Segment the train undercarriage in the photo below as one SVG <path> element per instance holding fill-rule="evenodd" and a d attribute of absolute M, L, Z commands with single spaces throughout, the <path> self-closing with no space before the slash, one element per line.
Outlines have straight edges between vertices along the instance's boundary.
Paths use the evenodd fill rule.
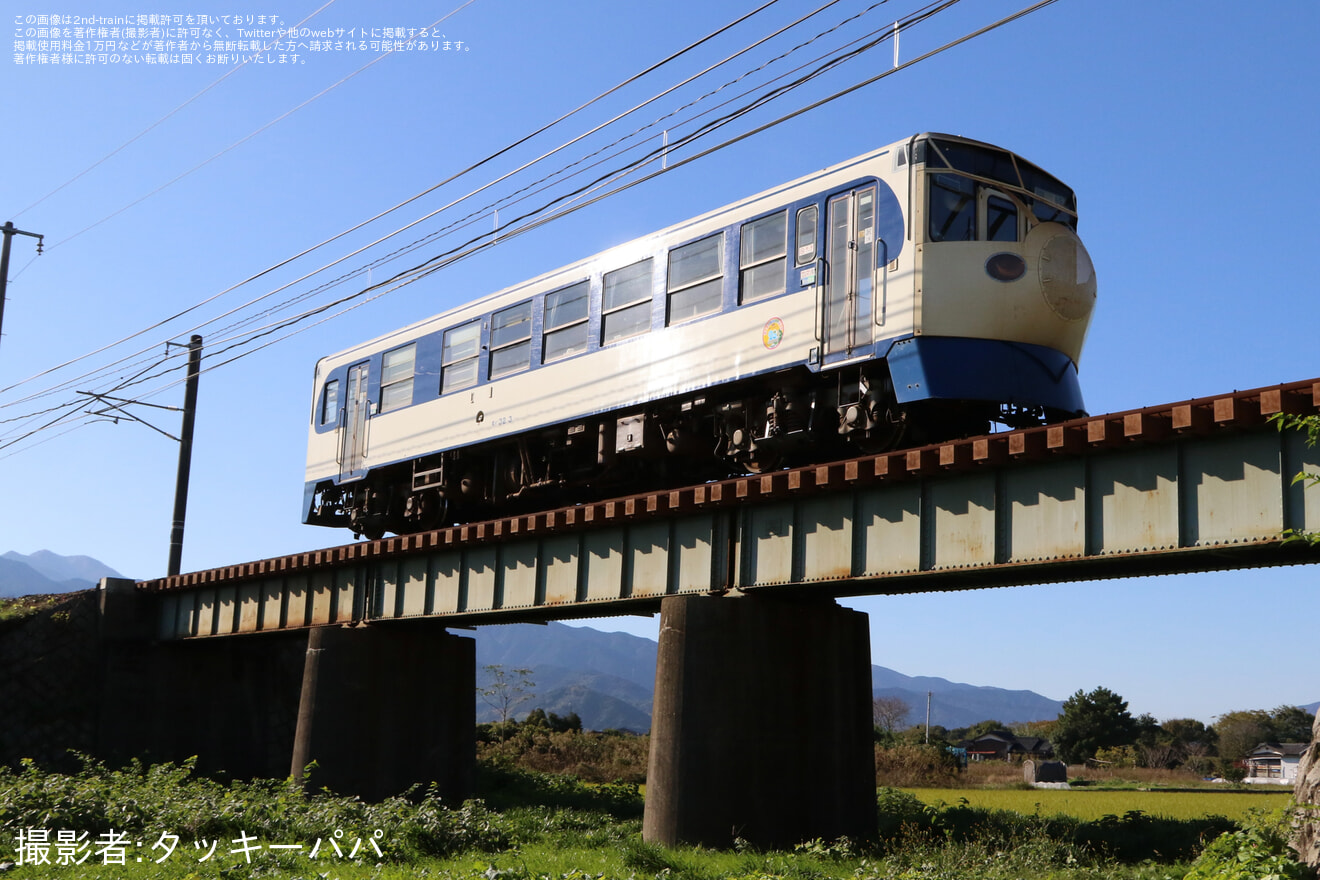
<path fill-rule="evenodd" d="M 375 539 L 389 532 L 407 535 L 451 524 L 642 491 L 754 473 L 984 433 L 994 420 L 1018 427 L 1042 422 L 1047 414 L 1038 410 L 1006 410 L 995 403 L 931 401 L 899 406 L 885 364 L 875 362 L 825 373 L 795 370 L 608 413 L 556 425 L 477 446 L 439 452 L 369 471 L 362 479 L 338 485 L 328 481 L 316 487 L 309 523 L 350 528 L 355 535 Z"/>

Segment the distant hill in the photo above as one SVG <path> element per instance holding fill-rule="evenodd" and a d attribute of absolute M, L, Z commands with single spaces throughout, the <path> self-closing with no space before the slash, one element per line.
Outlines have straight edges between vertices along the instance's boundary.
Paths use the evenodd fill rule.
<path fill-rule="evenodd" d="M 27 556 L 11 551 L 3 554 L 3 558 L 25 564 L 51 580 L 58 581 L 66 581 L 77 580 L 95 585 L 104 577 L 124 577 L 120 573 L 92 557 L 80 555 L 72 556 L 63 556 L 47 550 L 40 550 Z"/>
<path fill-rule="evenodd" d="M 532 669 L 533 697 L 521 705 L 515 715 L 521 716 L 537 707 L 561 715 L 576 711 L 588 729 L 616 728 L 648 731 L 656 667 L 656 642 L 623 633 L 606 633 L 554 623 L 543 626 L 528 624 L 481 627 L 475 632 L 479 687 L 490 680 L 483 668 L 488 665 Z M 927 690 L 932 693 L 932 723 L 954 729 L 992 718 L 1007 723 L 1052 719 L 1061 712 L 1062 703 L 1031 692 L 955 683 L 941 678 L 908 676 L 883 667 L 872 666 L 873 693 L 877 696 L 899 696 L 913 708 L 908 724 L 924 723 Z M 478 720 L 489 721 L 497 717 L 493 708 L 477 698 Z"/>
<path fill-rule="evenodd" d="M 935 677 L 910 677 L 883 667 L 872 666 L 873 696 L 899 697 L 912 708 L 906 724 L 921 724 L 925 722 L 927 693 L 930 693 L 931 724 L 951 728 L 965 727 L 987 720 L 998 720 L 1007 725 L 1023 722 L 1055 719 L 1062 711 L 1063 703 L 1028 690 L 1009 690 L 996 687 L 962 684 Z"/>
<path fill-rule="evenodd" d="M 476 631 L 476 655 L 478 687 L 487 685 L 490 678 L 483 668 L 488 665 L 533 669 L 533 697 L 517 709 L 518 717 L 537 707 L 563 716 L 575 711 L 589 729 L 625 729 L 643 732 L 649 729 L 656 663 L 656 642 L 638 637 L 552 623 L 545 626 L 523 624 L 483 627 Z M 477 718 L 489 722 L 497 717 L 495 710 L 477 697 Z"/>
<path fill-rule="evenodd" d="M 62 556 L 46 550 L 41 550 L 27 556 L 11 551 L 0 555 L 0 597 L 11 597 L 35 594 L 62 593 L 88 589 L 96 586 L 102 577 L 122 577 L 114 569 L 88 556 Z"/>

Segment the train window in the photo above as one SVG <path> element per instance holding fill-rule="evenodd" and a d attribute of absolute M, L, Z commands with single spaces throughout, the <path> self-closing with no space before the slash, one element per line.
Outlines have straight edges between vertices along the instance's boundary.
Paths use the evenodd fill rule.
<path fill-rule="evenodd" d="M 933 242 L 950 241 L 972 241 L 976 239 L 976 203 L 974 182 L 966 177 L 949 174 L 935 174 L 930 177 L 929 220 L 929 240 Z"/>
<path fill-rule="evenodd" d="M 785 290 L 785 279 L 787 211 L 780 212 L 743 225 L 741 233 L 740 283 L 742 303 L 747 303 L 781 293 Z"/>
<path fill-rule="evenodd" d="M 412 403 L 415 359 L 415 344 L 410 344 L 387 352 L 383 355 L 379 412 L 383 413 L 406 406 Z"/>
<path fill-rule="evenodd" d="M 602 344 L 608 344 L 615 341 L 648 332 L 650 328 L 652 285 L 652 259 L 648 258 L 642 261 L 604 275 L 603 282 L 602 317 Z"/>
<path fill-rule="evenodd" d="M 478 320 L 444 332 L 442 360 L 441 393 L 476 385 L 481 324 Z"/>
<path fill-rule="evenodd" d="M 1075 230 L 1076 226 L 1076 218 L 1062 209 L 1040 200 L 1032 200 L 1031 206 L 1033 215 L 1038 222 L 1056 222 L 1066 225 Z"/>
<path fill-rule="evenodd" d="M 668 323 L 672 325 L 719 310 L 722 301 L 723 255 L 724 233 L 718 234 L 674 249 L 669 252 L 668 279 Z"/>
<path fill-rule="evenodd" d="M 1016 203 L 1002 196 L 990 195 L 986 201 L 986 241 L 1016 242 L 1018 238 L 1018 215 Z"/>
<path fill-rule="evenodd" d="M 531 301 L 493 313 L 491 325 L 489 375 L 492 379 L 525 369 L 530 365 L 531 333 Z"/>
<path fill-rule="evenodd" d="M 585 351 L 587 346 L 589 291 L 589 282 L 583 281 L 567 288 L 547 294 L 545 300 L 543 350 L 542 363 Z"/>
<path fill-rule="evenodd" d="M 1003 182 L 1015 187 L 1020 186 L 1020 178 L 1012 156 L 1007 152 L 982 146 L 942 140 L 935 142 L 938 148 L 942 152 L 950 167 L 980 177 Z"/>
<path fill-rule="evenodd" d="M 796 221 L 796 265 L 805 265 L 815 260 L 817 253 L 817 226 L 819 209 L 815 204 L 798 210 Z"/>
<path fill-rule="evenodd" d="M 1024 160 L 1018 159 L 1018 165 L 1022 175 L 1024 188 L 1030 193 L 1062 207 L 1065 211 L 1075 214 L 1076 210 L 1075 194 L 1066 185 Z M 1069 222 L 1061 218 L 1057 222 Z"/>
<path fill-rule="evenodd" d="M 320 424 L 325 425 L 337 422 L 339 407 L 338 400 L 339 380 L 329 380 L 324 386 L 320 416 Z"/>

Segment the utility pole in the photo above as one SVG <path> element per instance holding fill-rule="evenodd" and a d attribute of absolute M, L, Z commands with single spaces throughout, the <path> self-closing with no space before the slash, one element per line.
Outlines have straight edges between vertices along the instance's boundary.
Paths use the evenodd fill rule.
<path fill-rule="evenodd" d="M 926 717 L 926 722 L 925 741 L 928 745 L 930 741 L 930 726 L 931 704 L 932 692 L 928 690 L 927 694 Z"/>
<path fill-rule="evenodd" d="M 193 335 L 190 340 L 188 368 L 183 412 L 170 549 L 167 575 L 172 576 L 180 573 L 194 426 L 203 338 L 199 335 Z"/>
<path fill-rule="evenodd" d="M 12 221 L 7 221 L 0 230 L 3 234 L 3 244 L 0 250 L 0 328 L 2 328 L 5 299 L 7 284 L 12 236 L 16 234 L 27 235 L 38 239 L 37 254 L 41 255 L 44 236 L 39 234 L 15 228 Z"/>

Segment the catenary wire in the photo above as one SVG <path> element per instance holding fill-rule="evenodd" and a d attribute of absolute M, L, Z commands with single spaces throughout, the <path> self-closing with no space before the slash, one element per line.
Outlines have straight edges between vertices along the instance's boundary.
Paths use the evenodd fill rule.
<path fill-rule="evenodd" d="M 231 286 L 133 334 L 28 377 L 0 390 L 1 394 L 82 361 L 150 332 L 184 316 L 240 287 L 275 271 L 312 252 L 352 233 L 498 158 L 601 100 L 684 55 L 778 2 L 778 0 L 768 0 L 756 8 L 631 76 L 532 132 L 521 137 L 430 187 L 361 222 L 262 270 Z M 80 381 L 84 376 L 70 381 Z"/>
<path fill-rule="evenodd" d="M 285 305 L 291 302 L 295 302 L 306 298 L 313 293 L 326 288 L 326 287 L 330 287 L 335 285 L 336 282 L 329 282 L 329 283 L 322 285 L 318 288 L 317 288 L 312 291 L 305 293 L 293 298 L 292 300 L 286 301 Z M 817 35 L 817 37 L 821 36 L 832 31 L 836 30 L 844 24 L 846 24 L 850 19 L 845 19 L 845 21 L 826 31 L 821 34 Z M 342 275 L 340 280 L 344 280 L 348 278 L 352 277 L 357 274 L 360 274 L 363 269 L 359 269 L 352 273 L 350 273 L 344 276 L 343 277 Z M 372 266 L 378 265 L 382 262 L 387 261 L 385 260 L 389 258 L 378 258 L 378 259 L 374 261 L 366 267 L 364 268 L 369 268 Z M 804 16 L 793 23 L 793 25 L 800 23 L 815 14 L 816 13 L 811 13 L 805 16 Z M 745 49 L 741 51 L 736 53 L 725 60 L 729 60 L 735 57 L 737 57 L 737 55 L 742 54 L 747 50 Z M 832 1 L 832 2 L 828 3 L 816 10 L 818 12 L 824 9 L 833 4 L 833 0 Z M 241 321 L 236 325 L 231 325 L 231 329 L 234 326 L 241 326 L 246 322 L 250 322 L 250 319 L 245 319 L 245 321 Z M 771 36 L 777 35 L 787 29 L 788 28 L 781 28 L 780 30 L 775 32 L 776 33 Z M 745 73 L 744 75 L 731 81 L 732 82 L 736 82 L 740 79 L 744 78 L 746 75 Z M 638 107 L 644 106 L 647 103 L 649 103 L 654 100 L 654 98 L 650 100 L 652 101 L 645 102 L 644 101 L 642 105 L 638 105 Z M 427 239 L 421 239 L 417 244 L 412 247 L 419 246 L 421 242 L 425 241 Z M 269 313 L 269 312 L 275 310 L 273 309 L 269 309 L 262 313 L 260 314 L 264 314 Z M 814 37 L 813 40 L 807 42 L 800 45 L 799 48 L 803 45 L 806 45 L 814 41 Z M 765 42 L 764 38 L 755 44 L 753 45 L 758 45 L 761 43 Z M 662 92 L 661 95 L 665 94 L 673 90 L 672 88 L 667 90 L 665 91 L 667 92 Z M 410 249 L 408 248 L 402 248 L 404 249 L 400 249 L 400 251 L 405 252 Z M 784 57 L 789 54 L 791 54 L 791 52 L 787 53 L 785 53 L 779 57 Z M 477 213 L 472 216 L 481 216 L 481 212 L 477 212 Z M 53 392 L 58 390 L 58 386 L 56 389 L 52 389 L 49 393 L 53 393 Z M 211 323 L 212 322 L 219 319 L 220 318 L 215 318 L 211 319 Z M 305 278 L 310 276 L 304 276 L 304 278 L 299 280 L 305 280 Z M 231 312 L 225 314 L 233 314 L 231 313 L 235 310 L 231 310 Z M 342 260 L 344 258 L 341 258 L 341 260 L 335 262 L 341 262 Z M 316 274 L 314 271 L 313 273 L 309 273 L 315 275 Z M 574 141 L 570 141 L 569 143 L 576 142 Z M 37 396 L 41 396 L 39 395 L 33 395 L 34 397 Z M 885 0 L 881 0 L 881 2 L 885 2 Z M 853 18 L 859 17 L 857 16 L 853 16 Z M 286 289 L 289 285 L 285 285 Z M 766 66 L 763 63 L 762 67 Z M 714 91 L 719 91 L 719 88 Z M 27 398 L 24 399 L 31 399 L 31 397 Z M 428 237 L 434 237 L 434 235 L 430 236 Z M 708 70 L 710 69 L 714 69 L 712 68 L 708 68 Z M 713 94 L 715 92 L 713 92 L 709 94 Z M 580 140 L 580 138 L 578 139 L 574 139 L 576 140 Z M 555 175 L 551 175 L 552 178 Z M 874 8 L 874 5 L 873 6 L 870 8 Z M 572 167 L 571 165 L 567 167 Z M 875 5 L 879 5 L 880 4 L 875 4 Z M 409 224 L 412 225 L 416 225 L 414 224 Z M 720 65 L 716 65 L 714 66 L 718 66 Z M 451 224 L 451 226 L 453 225 L 455 224 Z M 672 112 L 671 114 L 668 115 L 672 115 Z M 791 24 L 790 27 L 792 26 Z M 224 341 L 223 339 L 222 342 Z"/>
<path fill-rule="evenodd" d="M 426 277 L 444 267 L 501 241 L 506 241 L 623 191 L 696 161 L 847 95 L 1053 4 L 1056 0 L 1040 1 L 912 59 L 779 117 L 694 154 L 674 161 L 665 167 L 630 181 L 585 201 L 516 228 L 511 227 L 526 217 L 516 219 L 495 231 L 435 257 L 384 282 L 364 289 L 285 322 L 282 326 L 289 327 L 307 318 L 381 288 L 388 288 L 378 296 Z M 301 327 L 284 336 L 238 354 L 226 361 L 205 367 L 205 371 L 226 365 L 272 345 L 307 328 Z M 8 448 L 61 420 L 57 419 L 8 443 L 0 444 L 0 450 Z M 156 377 L 148 376 L 121 385 L 138 384 Z M 262 335 L 277 332 L 278 328 L 273 327 Z"/>
<path fill-rule="evenodd" d="M 856 51 L 858 52 L 851 53 L 851 55 L 841 59 L 836 59 L 831 62 L 823 67 L 814 72 L 813 72 L 812 76 L 818 75 L 825 70 L 826 70 L 840 62 L 842 60 L 847 60 L 847 57 L 851 57 L 859 52 L 866 50 L 870 46 L 867 46 L 862 49 Z M 929 10 L 937 6 L 939 4 L 932 4 L 932 6 L 927 8 L 927 9 L 917 13 L 910 17 L 907 22 L 909 25 L 933 13 L 929 12 Z M 846 24 L 849 19 L 844 22 L 834 28 L 829 29 L 828 31 L 822 32 L 822 34 L 818 34 L 817 37 L 804 43 L 800 44 L 797 48 L 801 48 L 803 46 L 808 45 L 816 39 L 825 34 L 838 29 L 842 24 Z M 792 88 L 797 86 L 811 78 L 812 77 L 807 77 L 790 86 Z M 782 55 L 778 57 L 785 57 L 790 54 L 792 54 L 792 51 L 796 51 L 796 49 L 782 54 Z M 889 33 L 887 29 L 886 29 L 884 38 L 886 39 L 889 37 Z M 642 164 L 650 160 L 650 157 L 642 159 Z M 875 5 L 879 5 L 880 4 L 876 4 L 869 8 L 874 9 Z M 752 108 L 746 108 L 741 112 L 746 112 L 746 110 Z M 788 89 L 784 90 L 779 93 L 781 94 Z M 672 148 L 677 148 L 678 144 L 677 144 Z M 313 314 L 314 313 L 319 310 L 313 310 Z M 736 79 L 732 82 L 737 82 L 738 80 Z M 714 91 L 719 92 L 719 88 Z M 803 20 L 804 19 L 799 19 L 799 22 Z M 763 63 L 762 67 L 766 66 Z M 227 340 L 222 340 L 222 343 Z M 952 4 L 946 4 L 947 6 Z M 854 16 L 855 18 L 860 16 Z M 743 77 L 739 77 L 740 80 Z M 851 45 L 850 43 L 846 45 Z M 856 42 L 858 41 L 854 41 L 854 43 Z M 713 92 L 709 94 L 713 94 Z M 764 100 L 766 99 L 762 99 L 762 101 Z M 327 285 L 323 285 L 323 287 L 325 286 Z M 873 45 L 875 44 L 870 44 Z M 278 326 L 278 321 L 277 324 Z M 265 334 L 260 334 L 263 335 Z"/>
<path fill-rule="evenodd" d="M 250 63 L 250 58 L 245 58 L 241 63 L 233 67 L 141 131 L 90 165 L 16 213 L 14 219 L 45 201 L 77 181 L 142 138 L 199 99 Z M 328 0 L 323 5 L 302 19 L 291 28 L 295 31 L 333 4 L 337 0 Z M 272 44 L 266 44 L 263 51 L 268 50 Z"/>
<path fill-rule="evenodd" d="M 387 52 L 383 52 L 365 64 L 253 131 L 138 198 L 67 237 L 51 245 L 49 249 L 54 250 L 149 199 L 228 153 L 294 114 L 396 52 L 397 48 L 392 48 Z M 477 0 L 467 0 L 426 28 L 430 30 Z M 404 43 L 412 42 L 419 37 L 414 37 Z"/>
<path fill-rule="evenodd" d="M 745 72 L 686 104 L 661 116 L 606 145 L 494 201 L 472 211 L 467 215 L 402 246 L 308 290 L 222 328 L 215 332 L 225 333 L 243 326 L 266 315 L 271 314 L 411 252 L 427 243 L 491 215 L 491 211 L 502 210 L 548 189 L 551 181 L 558 177 L 567 181 L 609 160 L 631 151 L 643 148 L 645 144 L 638 144 L 610 153 L 606 151 L 631 139 L 681 112 L 694 106 L 734 84 L 805 47 L 890 0 L 879 0 L 879 2 L 833 27 Z M 222 319 L 273 294 L 277 293 L 368 250 L 385 241 L 436 216 L 488 188 L 493 184 L 486 184 L 340 258 L 335 260 L 235 309 L 214 318 L 209 323 Z M 680 127 L 714 111 L 730 102 L 725 102 L 702 112 L 692 119 L 679 122 Z M 703 74 L 755 46 L 766 42 L 761 40 L 705 70 Z M 777 32 L 773 36 L 799 23 L 837 1 L 832 1 Z M 540 160 L 533 160 L 494 182 L 501 182 L 517 172 L 526 169 Z M 582 135 L 541 156 L 545 158 L 580 140 Z M 660 97 L 673 91 L 675 86 L 636 106 L 636 110 Z M 836 52 L 862 41 L 864 36 L 832 51 Z M 794 70 L 800 70 L 824 56 L 819 56 Z M 588 161 L 605 153 L 604 157 L 583 166 Z M 775 79 L 785 78 L 795 71 L 790 71 Z M 690 83 L 695 77 L 690 77 L 679 85 Z M 575 168 L 579 169 L 564 177 L 565 173 Z M 626 113 L 615 117 L 611 122 L 624 117 Z M 764 83 L 755 88 L 766 88 L 769 83 Z M 592 133 L 604 126 L 598 126 Z M 874 31 L 870 36 L 882 31 Z"/>
<path fill-rule="evenodd" d="M 302 293 L 262 312 L 257 315 L 223 328 L 218 332 L 226 332 L 237 327 L 243 326 L 244 324 L 256 319 L 262 315 L 269 314 L 291 304 L 298 302 L 318 293 L 335 286 L 347 280 L 360 274 L 368 268 L 374 267 L 393 258 L 399 254 L 408 252 L 419 246 L 426 241 L 434 239 L 439 234 L 451 230 L 465 226 L 469 226 L 477 220 L 489 215 L 491 209 L 497 206 L 502 207 L 508 203 L 507 198 L 505 202 L 497 203 L 493 203 L 475 211 L 466 217 L 452 223 L 438 232 L 429 235 L 403 248 L 401 248 L 390 254 L 373 261 L 366 266 L 355 269 L 351 272 L 316 287 L 311 290 Z M 887 39 L 891 36 L 891 32 L 888 25 L 883 29 L 877 30 L 866 36 L 871 37 L 877 34 L 882 34 L 881 40 L 876 40 L 840 59 L 836 59 L 820 69 L 816 71 L 809 77 L 790 86 L 795 87 L 829 69 L 842 61 L 847 60 L 883 41 Z M 873 5 L 861 13 L 843 21 L 834 27 L 822 32 L 811 39 L 800 44 L 787 52 L 782 53 L 774 59 L 764 63 L 748 73 L 754 72 L 765 67 L 774 61 L 788 56 L 799 49 L 811 44 L 819 38 L 836 30 L 840 27 L 868 12 L 882 4 L 877 3 Z M 958 0 L 953 0 L 942 5 L 937 3 L 932 4 L 913 14 L 901 24 L 906 28 L 921 21 L 933 14 L 933 10 L 938 12 L 938 9 L 946 8 Z M 625 170 L 629 170 L 634 167 L 641 165 L 653 160 L 655 156 L 654 151 L 653 153 L 625 168 Z M 310 277 L 322 270 L 317 270 L 285 285 L 282 289 L 284 289 Z M 354 254 L 360 253 L 391 236 L 385 236 L 377 241 L 365 246 L 354 252 Z M 420 219 L 424 220 L 434 215 L 447 208 L 463 200 L 459 199 L 425 217 Z M 862 41 L 866 37 L 862 37 L 847 44 L 841 48 L 846 48 Z M 726 84 L 726 85 L 738 82 L 748 74 L 745 73 Z M 562 173 L 563 169 L 560 170 L 542 179 L 539 183 L 549 179 L 557 174 Z M 800 70 L 823 57 L 829 56 L 821 56 L 814 60 L 803 65 L 796 69 Z M 702 97 L 708 97 L 720 91 L 725 86 L 722 86 Z M 222 345 L 232 340 L 228 338 L 223 338 L 217 342 Z M 350 254 L 328 265 L 332 265 L 342 261 L 353 254 Z M 720 106 L 725 106 L 728 102 L 723 105 L 719 105 L 711 110 L 705 111 L 702 115 L 706 113 L 712 112 Z M 403 227 L 405 229 L 422 221 L 420 220 Z M 510 195 L 516 195 L 525 191 L 529 187 L 518 191 Z M 615 141 L 616 144 L 626 140 L 628 136 Z M 256 331 L 248 331 L 251 332 L 259 332 L 269 325 L 266 325 Z M 275 322 L 276 326 L 285 319 L 281 319 Z M 678 148 L 679 144 L 670 147 L 670 149 Z M 757 88 L 761 88 L 769 84 L 763 84 Z M 800 19 L 795 23 L 799 23 L 805 19 Z M 237 310 L 232 310 L 227 314 L 231 314 Z M 637 131 L 645 130 L 645 126 Z M 841 49 L 837 49 L 833 52 L 841 51 Z M 628 149 L 634 149 L 638 147 L 636 146 Z M 794 71 L 790 71 L 785 77 Z M 666 118 L 666 116 L 662 116 L 660 119 Z M 611 172 L 612 175 L 618 172 Z M 242 337 L 232 337 L 236 339 Z M 776 79 L 782 79 L 782 76 Z M 671 117 L 672 113 L 667 115 Z M 523 196 L 524 199 L 529 196 Z M 475 193 L 480 191 L 479 188 Z M 272 292 L 278 292 L 278 288 L 277 290 Z M 882 3 L 886 0 L 881 0 Z M 699 101 L 703 99 L 696 99 Z M 323 269 L 328 267 L 321 267 Z M 514 201 L 520 201 L 521 199 Z"/>
<path fill-rule="evenodd" d="M 314 315 L 322 312 L 340 302 L 345 300 L 339 300 L 334 303 L 332 303 L 327 306 L 318 307 L 307 312 L 300 316 L 295 316 L 291 319 L 284 319 L 280 322 L 277 322 L 273 325 L 269 325 L 278 329 L 279 327 L 288 326 L 301 320 L 303 320 L 309 315 Z M 790 88 L 800 85 L 815 76 L 820 74 L 822 72 L 831 68 L 839 63 L 839 59 L 835 59 L 812 73 L 812 74 L 797 81 L 789 87 L 780 90 L 778 94 L 783 94 Z M 600 179 L 590 186 L 597 186 L 601 185 L 601 182 L 609 179 L 610 177 L 618 175 L 620 173 L 625 173 L 637 166 L 649 161 L 654 157 L 655 153 L 653 152 L 651 156 L 645 158 L 633 166 L 618 170 L 605 177 Z M 722 125 L 758 106 L 762 103 L 764 103 L 765 98 L 764 97 L 739 111 L 729 115 L 718 124 Z M 566 197 L 562 197 L 553 201 L 548 205 L 534 211 L 514 221 L 515 223 L 522 219 L 533 215 L 539 211 L 544 210 L 548 207 L 563 201 Z M 928 16 L 932 13 L 928 10 L 935 8 L 939 4 L 933 4 L 932 7 L 928 7 L 923 12 L 913 16 L 909 21 L 912 22 Z M 509 232 L 506 227 L 499 233 L 507 237 L 511 234 Z M 395 276 L 395 279 L 391 279 L 391 281 L 404 277 L 408 273 L 406 272 L 399 275 L 400 276 Z M 850 53 L 850 57 L 854 56 L 860 52 L 866 50 L 867 46 L 862 50 L 858 50 L 854 53 Z M 940 8 L 945 8 L 958 0 L 949 0 L 951 1 Z M 479 241 L 486 237 L 482 236 L 467 243 L 470 244 L 473 242 Z M 468 254 L 462 253 L 453 259 L 460 259 Z M 351 299 L 361 294 L 352 294 L 344 299 Z M 711 129 L 709 125 L 708 127 L 697 134 L 700 134 Z M 453 260 L 444 260 L 442 264 L 446 265 Z M 677 144 L 668 149 L 675 149 L 682 144 Z M 267 332 L 262 332 L 258 335 L 262 336 L 267 335 Z M 872 46 L 881 41 L 876 41 L 869 45 Z M 374 289 L 380 285 L 376 285 L 368 289 Z M 585 190 L 579 190 L 578 195 Z M 430 271 L 426 271 L 425 274 L 430 274 Z M 387 284 L 392 282 L 388 281 L 383 283 Z M 888 33 L 886 33 L 886 38 L 888 37 Z M 460 246 L 460 249 L 464 247 L 466 246 Z M 414 272 L 417 270 L 408 270 Z M 245 342 L 238 344 L 247 344 Z M 576 194 L 569 194 L 571 196 Z M 487 246 L 483 244 L 482 247 Z M 211 355 L 214 357 L 215 353 Z M 427 264 L 423 264 L 424 267 Z M 252 340 L 246 340 L 249 342 Z"/>
<path fill-rule="evenodd" d="M 1041 0 L 1035 4 L 883 72 L 781 116 L 692 155 L 678 159 L 666 167 L 625 183 L 582 202 L 530 222 L 518 228 L 514 225 L 532 215 L 516 218 L 493 232 L 484 234 L 381 282 L 263 329 L 263 336 L 382 288 L 389 292 L 416 281 L 475 253 L 533 230 L 616 194 L 708 156 L 908 68 L 1052 4 L 1058 0 Z M 270 342 L 223 362 L 232 362 L 274 344 Z M 959 0 L 948 0 L 940 6 L 948 7 Z M 145 381 L 163 374 L 157 374 L 136 381 Z"/>

